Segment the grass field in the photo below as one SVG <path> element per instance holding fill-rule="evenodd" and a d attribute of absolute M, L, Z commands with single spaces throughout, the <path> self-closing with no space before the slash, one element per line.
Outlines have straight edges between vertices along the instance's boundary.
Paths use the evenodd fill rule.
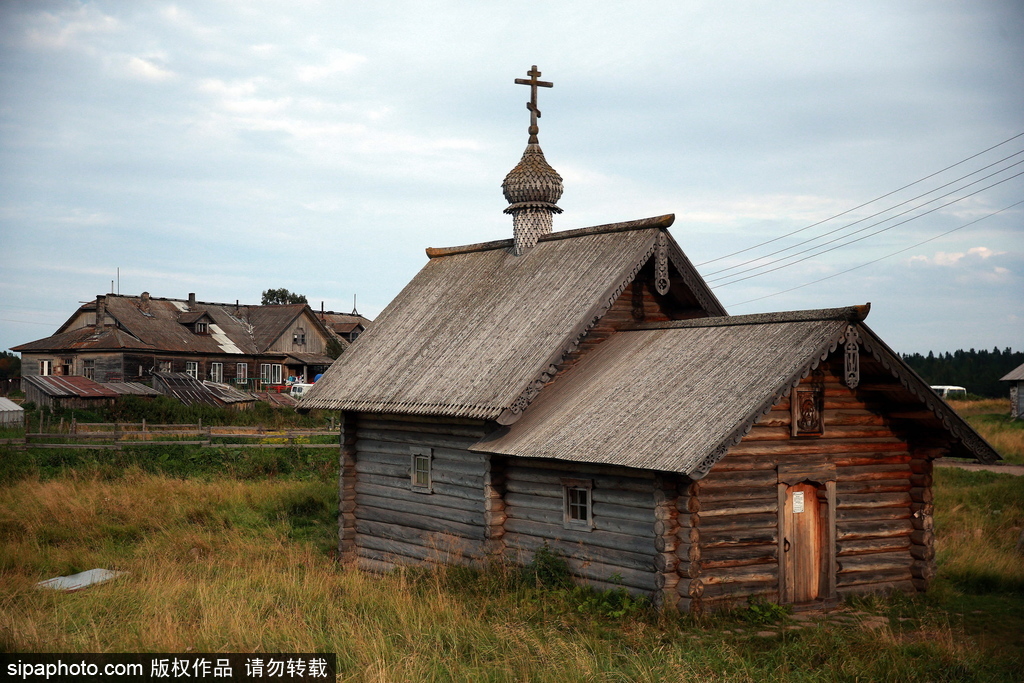
<path fill-rule="evenodd" d="M 1014 420 L 1010 418 L 1010 399 L 985 399 L 972 401 L 950 401 L 950 405 L 972 425 L 1004 458 L 1005 462 L 1012 464 L 1024 464 L 1024 420 Z"/>
<path fill-rule="evenodd" d="M 623 605 L 572 590 L 543 588 L 512 567 L 495 567 L 483 572 L 455 569 L 373 576 L 340 566 L 334 561 L 336 492 L 332 476 L 292 474 L 267 480 L 208 477 L 175 478 L 129 466 L 118 473 L 87 467 L 7 482 L 0 490 L 0 648 L 10 651 L 325 651 L 337 653 L 343 680 L 634 681 L 688 680 L 711 681 L 840 681 L 871 680 L 1018 681 L 1024 679 L 1024 575 L 1013 551 L 1015 530 L 1024 525 L 1024 477 L 945 470 L 936 473 L 940 577 L 929 595 L 864 601 L 854 606 L 864 614 L 882 616 L 882 625 L 833 619 L 798 631 L 756 623 L 763 613 L 750 611 L 698 619 L 628 607 L 624 616 L 608 616 Z M 70 595 L 34 589 L 35 581 L 97 567 L 126 570 L 128 577 Z M 754 635 L 774 627 L 774 637 Z"/>

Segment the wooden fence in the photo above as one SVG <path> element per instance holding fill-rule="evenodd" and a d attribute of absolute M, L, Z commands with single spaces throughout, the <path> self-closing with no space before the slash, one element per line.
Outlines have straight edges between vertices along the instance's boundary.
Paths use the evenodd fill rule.
<path fill-rule="evenodd" d="M 298 429 L 276 430 L 258 426 L 205 426 L 201 424 L 148 424 L 144 421 L 140 423 L 78 423 L 73 421 L 46 425 L 57 430 L 26 433 L 24 439 L 6 439 L 8 445 L 36 448 L 122 449 L 126 446 L 160 446 L 191 445 L 203 447 L 228 448 L 337 448 L 339 432 L 333 429 Z M 335 436 L 334 443 L 308 443 L 311 437 Z"/>

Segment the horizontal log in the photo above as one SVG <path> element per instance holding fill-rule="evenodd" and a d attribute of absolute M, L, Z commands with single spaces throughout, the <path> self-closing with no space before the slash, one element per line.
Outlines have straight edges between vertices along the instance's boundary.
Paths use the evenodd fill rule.
<path fill-rule="evenodd" d="M 375 433 L 404 432 L 414 434 L 419 438 L 428 439 L 436 435 L 473 438 L 475 442 L 487 435 L 483 425 L 453 424 L 438 422 L 415 422 L 386 419 L 360 418 L 357 429 L 363 433 Z"/>
<path fill-rule="evenodd" d="M 409 566 L 436 567 L 442 563 L 437 561 L 404 556 L 389 552 L 367 547 L 357 547 L 356 552 L 357 554 L 359 566 L 363 566 L 363 559 L 373 560 L 377 562 L 394 565 Z M 452 558 L 449 564 L 469 565 L 473 562 L 472 558 L 466 557 L 461 558 Z"/>
<path fill-rule="evenodd" d="M 670 595 L 676 597 L 676 587 L 680 580 L 680 576 L 674 571 L 666 573 L 658 572 L 655 573 L 655 587 L 658 592 L 654 596 L 665 596 Z"/>
<path fill-rule="evenodd" d="M 910 474 L 905 463 L 878 463 L 873 465 L 856 466 L 837 468 L 837 482 L 859 482 L 885 480 L 906 480 Z"/>
<path fill-rule="evenodd" d="M 900 582 L 910 582 L 911 576 L 908 569 L 893 569 L 875 572 L 854 572 L 846 574 L 841 574 L 837 576 L 837 589 L 847 588 L 853 586 L 875 584 L 886 584 L 881 587 L 881 590 L 887 590 L 888 585 Z"/>
<path fill-rule="evenodd" d="M 844 540 L 837 543 L 837 554 L 840 556 L 903 550 L 908 552 L 911 544 L 909 536 L 894 536 L 881 538 L 872 538 L 856 540 Z"/>
<path fill-rule="evenodd" d="M 679 564 L 679 560 L 673 553 L 657 553 L 653 556 L 654 562 L 654 568 L 656 572 L 675 572 Z"/>
<path fill-rule="evenodd" d="M 778 574 L 777 565 L 757 564 L 710 571 L 702 566 L 701 579 L 707 587 L 717 584 L 747 582 L 769 582 L 778 580 Z"/>
<path fill-rule="evenodd" d="M 735 567 L 747 565 L 773 563 L 777 562 L 778 556 L 778 544 L 774 543 L 765 545 L 715 548 L 704 550 L 700 559 L 701 566 L 705 571 L 713 569 Z"/>
<path fill-rule="evenodd" d="M 935 558 L 935 550 L 933 545 L 910 545 L 910 554 L 914 559 L 929 562 Z"/>
<path fill-rule="evenodd" d="M 928 546 L 934 545 L 934 533 L 930 530 L 914 530 L 909 537 L 910 542 L 917 545 Z"/>
<path fill-rule="evenodd" d="M 891 579 L 875 583 L 856 584 L 837 588 L 837 596 L 841 599 L 861 595 L 869 594 L 886 595 L 894 593 L 900 593 L 911 594 L 917 591 L 912 581 L 904 579 Z"/>
<path fill-rule="evenodd" d="M 358 548 L 368 548 L 400 557 L 426 561 L 441 564 L 462 564 L 468 559 L 478 559 L 485 554 L 479 543 L 470 543 L 465 539 L 461 539 L 461 544 L 454 542 L 448 547 L 432 547 L 368 535 L 358 535 L 355 542 Z"/>
<path fill-rule="evenodd" d="M 538 469 L 554 470 L 564 473 L 559 475 L 577 478 L 590 478 L 595 476 L 604 475 L 614 478 L 623 477 L 636 480 L 640 479 L 653 480 L 657 474 L 652 470 L 636 469 L 623 466 L 609 465 L 599 465 L 588 463 L 574 463 L 570 467 L 563 461 L 550 459 L 528 458 L 529 468 Z M 509 472 L 518 467 L 518 465 L 510 465 Z"/>
<path fill-rule="evenodd" d="M 402 413 L 382 413 L 366 412 L 355 415 L 357 420 L 371 419 L 400 422 L 426 424 L 476 425 L 483 429 L 485 434 L 489 431 L 486 421 L 480 419 L 443 416 L 415 415 Z M 352 413 L 345 413 L 351 416 Z"/>
<path fill-rule="evenodd" d="M 778 578 L 774 577 L 767 580 L 760 580 L 711 584 L 707 586 L 702 597 L 706 604 L 713 603 L 717 600 L 726 599 L 743 599 L 754 596 L 765 597 L 776 596 L 777 602 L 778 588 Z"/>
<path fill-rule="evenodd" d="M 598 514 L 595 507 L 595 513 L 593 518 L 594 530 L 629 534 L 641 537 L 654 538 L 654 521 L 649 519 L 642 521 L 612 517 Z M 505 513 L 508 517 L 523 520 L 528 520 L 561 526 L 564 522 L 564 512 L 561 504 L 556 508 L 527 507 L 520 498 L 513 500 L 508 498 Z M 533 498 L 530 502 L 543 499 Z"/>
<path fill-rule="evenodd" d="M 890 520 L 863 522 L 837 522 L 836 533 L 838 541 L 849 540 L 903 536 L 909 535 L 913 528 L 909 519 L 900 519 L 898 520 Z"/>
<path fill-rule="evenodd" d="M 744 440 L 732 448 L 731 453 L 740 456 L 758 456 L 777 457 L 781 455 L 799 455 L 876 452 L 880 453 L 906 451 L 906 444 L 897 437 L 873 439 L 833 439 L 791 440 L 783 442 L 752 442 Z"/>
<path fill-rule="evenodd" d="M 586 562 L 592 561 L 632 569 L 650 571 L 654 570 L 654 551 L 646 553 L 633 552 L 562 540 L 542 538 L 525 534 L 507 533 L 504 538 L 505 547 L 519 551 L 525 556 L 531 556 L 538 549 L 546 544 L 552 550 L 562 556 Z"/>
<path fill-rule="evenodd" d="M 424 530 L 457 535 L 472 539 L 483 540 L 485 533 L 485 527 L 422 515 L 412 514 L 387 508 L 379 508 L 361 504 L 357 509 L 356 518 L 365 520 L 405 526 Z"/>
<path fill-rule="evenodd" d="M 593 480 L 595 489 L 607 489 L 629 491 L 641 494 L 650 494 L 653 488 L 651 479 L 626 476 L 627 469 L 613 477 L 584 472 L 582 477 L 580 472 L 564 466 L 562 470 L 530 467 L 518 463 L 509 465 L 504 472 L 507 481 L 556 484 L 560 486 L 561 478 L 587 478 Z"/>
<path fill-rule="evenodd" d="M 413 491 L 409 485 L 403 488 L 399 488 L 362 482 L 358 482 L 355 486 L 356 495 L 363 495 L 429 505 L 437 507 L 454 509 L 473 512 L 478 514 L 483 512 L 483 499 L 471 500 L 466 498 L 443 495 L 437 492 Z"/>
<path fill-rule="evenodd" d="M 359 534 L 404 542 L 419 545 L 427 548 L 448 549 L 454 547 L 460 547 L 468 542 L 463 537 L 445 533 L 422 530 L 401 525 L 384 523 L 361 519 L 357 519 L 355 523 L 355 531 Z"/>
<path fill-rule="evenodd" d="M 703 510 L 719 507 L 733 503 L 740 504 L 752 501 L 762 501 L 777 498 L 776 482 L 766 485 L 723 488 L 709 491 L 701 490 L 698 495 Z"/>
<path fill-rule="evenodd" d="M 675 551 L 677 558 L 684 562 L 689 562 L 698 563 L 702 558 L 702 550 L 700 544 L 679 544 Z"/>
<path fill-rule="evenodd" d="M 915 578 L 927 580 L 934 578 L 936 571 L 936 567 L 934 562 L 929 560 L 925 560 L 917 559 L 910 565 L 911 575 Z"/>
<path fill-rule="evenodd" d="M 923 513 L 918 514 L 919 511 L 913 511 L 911 517 L 911 524 L 914 530 L 925 531 L 932 531 L 934 528 L 934 517 L 930 514 Z M 910 508 L 913 510 L 913 506 Z"/>
<path fill-rule="evenodd" d="M 765 528 L 777 525 L 777 512 L 768 514 L 747 514 L 708 518 L 701 514 L 701 534 L 705 537 L 731 530 L 742 531 L 752 528 Z"/>
<path fill-rule="evenodd" d="M 357 433 L 357 445 L 363 441 L 403 444 L 407 447 L 412 445 L 436 448 L 457 450 L 465 453 L 466 457 L 473 456 L 477 459 L 483 459 L 489 457 L 484 454 L 471 453 L 468 449 L 480 440 L 480 436 L 461 436 L 437 434 L 399 430 L 373 429 L 367 429 L 359 427 Z"/>
<path fill-rule="evenodd" d="M 676 499 L 676 504 L 678 512 L 684 514 L 695 514 L 700 512 L 700 501 L 698 497 L 694 495 L 681 495 Z"/>
<path fill-rule="evenodd" d="M 701 480 L 701 484 L 710 477 L 716 477 L 726 473 L 764 471 L 774 472 L 777 465 L 777 461 L 762 454 L 736 453 L 735 449 L 743 443 L 736 446 L 723 458 L 717 463 L 707 477 Z"/>
<path fill-rule="evenodd" d="M 431 476 L 431 481 L 482 490 L 484 477 L 483 472 L 469 472 L 454 470 L 443 467 L 432 467 Z M 396 478 L 403 478 L 407 480 L 410 478 L 410 466 L 407 459 L 406 464 L 396 464 L 386 463 L 369 459 L 359 459 L 355 465 L 355 469 L 358 474 L 376 474 Z"/>
<path fill-rule="evenodd" d="M 746 517 L 753 515 L 762 515 L 768 513 L 777 514 L 778 506 L 777 493 L 775 498 L 769 499 L 761 498 L 745 501 L 732 501 L 719 503 L 718 505 L 702 504 L 701 517 L 703 526 L 713 528 L 721 518 L 741 516 Z"/>
<path fill-rule="evenodd" d="M 681 512 L 674 521 L 681 528 L 699 528 L 700 524 L 700 517 L 698 513 L 687 514 Z"/>
<path fill-rule="evenodd" d="M 681 527 L 677 535 L 678 542 L 682 545 L 694 545 L 700 543 L 700 534 L 698 529 L 693 527 L 683 528 Z"/>
<path fill-rule="evenodd" d="M 357 446 L 357 466 L 360 461 L 373 461 L 392 464 L 409 466 L 411 462 L 410 446 L 406 445 L 389 444 L 380 442 L 368 442 L 358 441 Z M 488 469 L 487 462 L 473 454 L 474 458 L 462 457 L 469 452 L 437 448 L 432 448 L 432 459 L 433 469 L 442 468 L 452 472 L 460 472 L 469 475 L 483 475 Z M 364 445 L 373 447 L 364 449 Z"/>
<path fill-rule="evenodd" d="M 588 561 L 582 561 L 571 558 L 566 559 L 572 574 L 580 578 L 590 581 L 598 581 L 618 587 L 634 588 L 646 591 L 655 591 L 655 572 L 651 570 L 644 571 Z"/>
<path fill-rule="evenodd" d="M 422 494 L 423 501 L 402 500 L 392 496 L 383 496 L 361 493 L 357 492 L 356 504 L 358 510 L 364 507 L 373 507 L 457 522 L 470 525 L 483 525 L 483 513 L 482 506 L 475 510 L 465 510 L 449 507 L 445 505 L 436 505 L 430 502 L 431 494 Z"/>
<path fill-rule="evenodd" d="M 845 493 L 841 496 L 837 495 L 836 506 L 838 510 L 851 509 L 863 509 L 883 507 L 901 507 L 905 506 L 909 509 L 911 498 L 909 492 L 888 492 L 884 493 L 871 493 L 859 494 Z"/>
<path fill-rule="evenodd" d="M 399 568 L 399 565 L 392 562 L 386 562 L 375 560 L 369 558 L 359 557 L 356 565 L 359 570 L 369 573 L 378 574 L 386 574 Z"/>
<path fill-rule="evenodd" d="M 432 477 L 431 482 L 432 493 L 436 494 L 461 498 L 481 503 L 484 498 L 484 493 L 481 487 L 473 486 L 473 487 L 447 483 L 440 480 L 436 477 Z M 364 473 L 357 479 L 362 483 L 372 484 L 380 486 L 409 489 L 411 484 L 410 476 L 394 477 L 380 474 Z M 355 482 L 351 482 L 353 491 L 355 487 Z"/>
<path fill-rule="evenodd" d="M 852 425 L 826 425 L 824 432 L 817 438 L 821 440 L 842 439 L 863 439 L 900 438 L 890 428 L 884 425 L 879 426 L 858 424 Z M 790 426 L 755 426 L 745 438 L 742 443 L 759 443 L 767 441 L 788 441 L 793 438 Z"/>
<path fill-rule="evenodd" d="M 702 597 L 705 591 L 705 587 L 702 580 L 698 578 L 694 578 L 688 581 L 682 579 L 677 585 L 677 593 L 682 597 L 688 597 L 694 599 L 698 599 Z"/>
<path fill-rule="evenodd" d="M 738 530 L 725 530 L 705 533 L 703 529 L 701 530 L 700 543 L 704 550 L 714 548 L 737 547 L 756 545 L 764 545 L 777 542 L 777 528 L 773 527 L 753 528 Z"/>
<path fill-rule="evenodd" d="M 590 545 L 643 554 L 653 554 L 653 538 L 638 537 L 634 535 L 610 532 L 588 532 L 565 528 L 558 524 L 551 524 L 514 518 L 510 518 L 505 522 L 506 538 L 511 534 L 516 533 L 543 539 L 559 540 L 585 545 Z"/>
<path fill-rule="evenodd" d="M 908 552 L 904 550 L 890 552 L 852 555 L 837 558 L 837 571 L 841 574 L 853 572 L 874 572 L 899 569 L 908 571 L 913 560 Z"/>
<path fill-rule="evenodd" d="M 876 493 L 910 492 L 911 482 L 909 479 L 885 479 L 883 480 L 848 481 L 838 481 L 836 485 L 836 492 L 837 498 L 852 494 L 854 495 Z"/>
<path fill-rule="evenodd" d="M 875 507 L 877 508 L 855 509 L 840 509 L 836 511 L 836 517 L 837 523 L 842 522 L 867 522 L 875 520 L 889 520 L 910 519 L 911 513 L 909 507 Z"/>
<path fill-rule="evenodd" d="M 762 470 L 744 470 L 720 471 L 716 468 L 707 476 L 696 484 L 697 494 L 702 497 L 709 493 L 715 492 L 721 489 L 744 490 L 772 486 L 777 483 L 777 474 L 774 469 Z"/>
<path fill-rule="evenodd" d="M 674 552 L 679 545 L 678 537 L 674 534 L 670 535 L 663 535 L 655 536 L 654 541 L 654 547 L 657 552 Z"/>
<path fill-rule="evenodd" d="M 911 488 L 910 493 L 911 499 L 915 502 L 932 503 L 934 499 L 933 491 L 930 487 L 926 488 L 922 487 Z"/>

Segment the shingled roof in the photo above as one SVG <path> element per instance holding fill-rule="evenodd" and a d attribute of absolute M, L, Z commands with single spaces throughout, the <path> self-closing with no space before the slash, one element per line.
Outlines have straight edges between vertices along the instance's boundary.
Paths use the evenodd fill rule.
<path fill-rule="evenodd" d="M 699 479 L 750 430 L 755 421 L 772 408 L 844 339 L 851 324 L 856 327 L 862 345 L 903 384 L 894 384 L 893 390 L 906 393 L 905 401 L 930 401 L 927 406 L 959 439 L 960 454 L 990 462 L 1000 458 L 986 442 L 973 440 L 976 434 L 860 322 L 868 311 L 866 307 L 775 313 L 647 324 L 618 333 L 586 355 L 571 371 L 550 385 L 526 410 L 520 420 L 476 444 L 471 450 L 501 454 L 627 466 L 677 472 Z"/>
<path fill-rule="evenodd" d="M 515 256 L 510 240 L 443 249 L 427 249 L 430 261 L 302 400 L 300 407 L 498 419 L 518 402 L 532 384 L 545 381 L 558 363 L 569 354 L 653 255 L 662 234 L 674 279 L 707 315 L 725 315 L 725 311 L 664 228 L 672 223 L 673 216 L 662 217 L 548 234 L 523 255 Z"/>

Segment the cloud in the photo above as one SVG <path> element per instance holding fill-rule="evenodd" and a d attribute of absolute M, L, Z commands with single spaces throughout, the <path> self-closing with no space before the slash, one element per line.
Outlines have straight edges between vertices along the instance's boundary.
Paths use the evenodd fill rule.
<path fill-rule="evenodd" d="M 307 83 L 320 80 L 341 73 L 350 73 L 368 60 L 362 55 L 337 51 L 332 51 L 323 64 L 302 66 L 297 69 L 297 76 L 300 81 Z"/>
<path fill-rule="evenodd" d="M 126 67 L 127 73 L 131 76 L 141 80 L 156 82 L 166 81 L 176 76 L 174 72 L 159 66 L 151 61 L 135 56 L 127 58 Z"/>
<path fill-rule="evenodd" d="M 114 32 L 122 26 L 116 18 L 104 14 L 91 5 L 83 5 L 74 10 L 56 13 L 42 12 L 36 15 L 36 25 L 27 29 L 25 36 L 29 44 L 33 46 L 52 49 L 63 49 L 78 45 L 78 38 L 92 34 Z"/>
<path fill-rule="evenodd" d="M 924 255 L 915 255 L 910 257 L 909 262 L 940 266 L 958 266 L 963 261 L 965 266 L 968 262 L 977 263 L 978 259 L 983 261 L 995 256 L 999 256 L 1007 253 L 1002 251 L 995 251 L 987 247 L 981 246 L 969 248 L 966 252 L 936 252 L 934 256 L 930 258 Z M 1001 268 L 995 268 L 999 270 L 1006 270 Z"/>

